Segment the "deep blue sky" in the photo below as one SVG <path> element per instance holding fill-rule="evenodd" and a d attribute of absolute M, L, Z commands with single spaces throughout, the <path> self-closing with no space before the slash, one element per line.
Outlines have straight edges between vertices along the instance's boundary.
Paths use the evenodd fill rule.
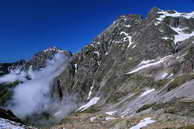
<path fill-rule="evenodd" d="M 140 14 L 146 16 L 148 12 L 151 8 L 155 6 L 164 9 L 172 9 L 180 11 L 189 12 L 194 10 L 194 0 L 0 0 L 0 62 L 6 62 L 15 61 L 19 59 L 28 59 L 35 53 L 51 46 L 57 46 L 57 47 L 75 52 L 79 51 L 82 47 L 89 43 L 101 32 L 109 25 L 119 16 L 125 14 L 132 14 L 130 13 Z"/>

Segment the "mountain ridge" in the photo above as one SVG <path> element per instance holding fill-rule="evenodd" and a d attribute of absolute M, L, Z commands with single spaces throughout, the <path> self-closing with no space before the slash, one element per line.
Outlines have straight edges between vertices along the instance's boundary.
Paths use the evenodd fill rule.
<path fill-rule="evenodd" d="M 68 60 L 64 67 L 64 71 L 58 76 L 54 78 L 51 95 L 53 98 L 61 103 L 71 101 L 71 104 L 75 105 L 65 118 L 60 122 L 62 123 L 52 128 L 60 128 L 62 127 L 74 129 L 78 128 L 103 129 L 124 129 L 133 127 L 144 120 L 152 123 L 146 128 L 155 129 L 162 129 L 166 128 L 179 129 L 185 126 L 194 124 L 193 113 L 193 105 L 194 99 L 192 86 L 194 77 L 194 58 L 193 54 L 194 50 L 194 16 L 193 12 L 189 13 L 181 13 L 174 11 L 164 11 L 157 8 L 152 8 L 148 14 L 147 18 L 137 15 L 122 15 L 100 34 L 89 44 L 75 54 L 52 47 L 37 54 L 31 60 L 24 62 L 23 69 L 26 70 L 31 66 L 36 70 L 46 67 L 45 62 L 52 59 L 57 52 L 64 53 Z M 31 118 L 33 121 L 33 114 Z"/>

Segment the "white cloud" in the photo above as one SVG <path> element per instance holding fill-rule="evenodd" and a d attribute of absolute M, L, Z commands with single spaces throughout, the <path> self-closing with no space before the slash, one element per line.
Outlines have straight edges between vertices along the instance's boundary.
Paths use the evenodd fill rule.
<path fill-rule="evenodd" d="M 54 83 L 56 77 L 60 75 L 64 70 L 66 67 L 68 60 L 66 56 L 62 53 L 59 53 L 54 56 L 52 60 L 48 60 L 47 63 L 46 67 L 39 70 L 33 71 L 30 66 L 29 71 L 22 71 L 19 69 L 13 70 L 8 74 L 0 78 L 0 82 L 6 83 L 11 82 L 18 80 L 20 80 L 24 82 L 16 86 L 13 90 L 13 95 L 9 103 L 9 104 L 8 108 L 17 116 L 22 119 L 25 119 L 26 116 L 29 116 L 35 113 L 38 114 L 43 112 L 46 111 L 51 115 L 57 119 L 62 119 L 66 115 L 76 108 L 76 104 L 71 100 L 75 98 L 76 97 L 67 96 L 69 97 L 63 97 L 66 98 L 62 101 L 63 102 L 52 99 L 51 96 L 50 92 L 53 87 L 53 83 Z M 27 80 L 26 77 L 27 75 L 30 76 L 31 80 Z"/>

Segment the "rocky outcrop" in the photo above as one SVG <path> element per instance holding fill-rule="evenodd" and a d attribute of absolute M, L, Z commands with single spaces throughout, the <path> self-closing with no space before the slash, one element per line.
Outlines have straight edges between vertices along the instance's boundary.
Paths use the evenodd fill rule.
<path fill-rule="evenodd" d="M 36 70 L 42 68 L 44 68 L 46 66 L 46 62 L 47 60 L 51 60 L 55 54 L 59 52 L 63 52 L 65 55 L 65 57 L 66 55 L 69 59 L 72 55 L 70 52 L 59 49 L 55 47 L 51 47 L 47 49 L 36 54 L 31 58 L 33 59 L 28 60 L 25 65 L 25 68 L 30 68 L 28 67 L 32 66 L 32 69 Z"/>
<path fill-rule="evenodd" d="M 14 121 L 19 123 L 23 123 L 20 119 L 15 116 L 11 111 L 6 109 L 0 108 L 0 117 L 6 119 L 10 119 L 8 120 Z"/>
<path fill-rule="evenodd" d="M 22 61 L 18 61 L 13 63 L 0 63 L 0 76 L 7 74 L 11 71 L 9 70 L 17 67 L 17 66 L 21 66 L 26 62 L 24 60 L 20 60 Z"/>

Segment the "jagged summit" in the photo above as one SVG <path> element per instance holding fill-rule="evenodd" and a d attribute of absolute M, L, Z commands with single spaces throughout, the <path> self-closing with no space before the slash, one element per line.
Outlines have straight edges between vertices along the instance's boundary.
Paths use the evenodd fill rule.
<path fill-rule="evenodd" d="M 25 66 L 25 67 L 29 68 L 32 64 L 33 68 L 34 69 L 38 69 L 44 67 L 45 67 L 45 65 L 46 61 L 52 59 L 54 55 L 58 53 L 62 53 L 68 58 L 70 58 L 72 55 L 72 53 L 68 51 L 66 51 L 56 47 L 50 47 L 44 50 L 39 52 L 32 57 L 32 59 L 28 60 Z"/>
<path fill-rule="evenodd" d="M 175 10 L 163 10 L 159 8 L 155 7 L 153 8 L 152 8 L 148 14 L 148 18 L 151 14 L 151 17 L 153 15 L 154 16 L 158 15 L 162 15 L 162 14 L 167 16 L 176 17 L 183 17 L 188 19 L 193 18 L 194 18 L 193 16 L 194 12 L 194 11 L 190 12 L 179 12 Z"/>
<path fill-rule="evenodd" d="M 63 50 L 54 46 L 48 48 L 44 50 L 43 51 L 43 52 L 47 52 L 51 51 L 58 52 L 63 52 Z"/>

